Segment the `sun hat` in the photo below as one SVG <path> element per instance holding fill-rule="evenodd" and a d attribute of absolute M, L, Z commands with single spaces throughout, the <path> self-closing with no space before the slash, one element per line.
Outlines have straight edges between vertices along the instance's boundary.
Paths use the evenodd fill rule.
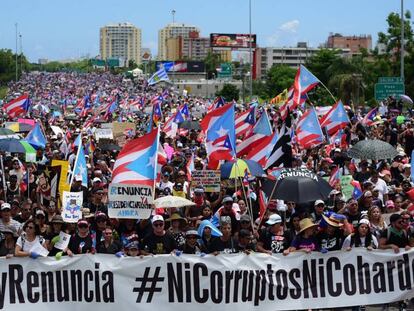
<path fill-rule="evenodd" d="M 300 225 L 300 229 L 299 233 L 301 233 L 307 229 L 310 228 L 319 226 L 313 222 L 311 218 L 305 218 L 301 220 L 299 224 Z"/>

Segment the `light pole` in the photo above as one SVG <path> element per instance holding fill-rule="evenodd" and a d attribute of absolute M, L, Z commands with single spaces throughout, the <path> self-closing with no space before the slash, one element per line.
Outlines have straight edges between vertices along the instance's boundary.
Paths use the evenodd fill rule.
<path fill-rule="evenodd" d="M 19 34 L 20 48 L 20 71 L 22 76 L 23 71 L 22 62 L 23 53 L 22 52 L 22 34 Z"/>
<path fill-rule="evenodd" d="M 171 12 L 173 21 L 173 25 L 175 22 L 175 15 L 176 11 L 173 9 Z"/>
<path fill-rule="evenodd" d="M 18 25 L 19 24 L 15 23 L 15 32 L 16 30 L 15 37 L 16 44 L 15 49 L 15 68 L 16 66 L 15 75 L 15 79 L 17 83 L 18 77 Z"/>
<path fill-rule="evenodd" d="M 403 83 L 404 81 L 404 50 L 405 46 L 404 41 L 404 30 L 405 26 L 404 15 L 404 0 L 401 0 L 401 52 L 401 58 L 400 62 L 401 66 L 400 71 L 400 76 L 402 80 Z"/>
<path fill-rule="evenodd" d="M 250 75 L 249 88 L 250 102 L 252 99 L 252 73 L 253 69 L 252 62 L 252 43 L 251 24 L 251 0 L 249 0 L 249 51 Z"/>

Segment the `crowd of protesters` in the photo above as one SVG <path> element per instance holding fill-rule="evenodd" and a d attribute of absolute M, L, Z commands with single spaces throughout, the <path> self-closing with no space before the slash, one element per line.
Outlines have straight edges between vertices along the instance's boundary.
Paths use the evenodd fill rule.
<path fill-rule="evenodd" d="M 396 253 L 414 246 L 413 216 L 414 212 L 414 191 L 411 173 L 410 157 L 414 147 L 414 131 L 410 118 L 398 123 L 396 117 L 402 114 L 402 107 L 391 101 L 382 105 L 378 119 L 370 126 L 363 125 L 364 110 L 349 111 L 351 123 L 344 129 L 345 139 L 330 149 L 323 145 L 312 149 L 302 150 L 294 143 L 292 166 L 308 168 L 321 176 L 328 176 L 338 167 L 343 175 L 350 175 L 360 184 L 362 192 L 359 198 L 345 198 L 338 183 L 327 200 L 319 200 L 305 204 L 272 200 L 267 203 L 264 215 L 259 215 L 259 201 L 257 179 L 236 188 L 233 182 L 222 180 L 220 192 L 206 192 L 203 187 L 192 187 L 187 162 L 193 157 L 195 170 L 205 170 L 208 160 L 208 154 L 197 130 L 183 132 L 172 138 L 161 134 L 161 144 L 174 149 L 167 164 L 162 167 L 160 180 L 156 183 L 155 198 L 167 195 L 181 196 L 193 201 L 196 206 L 155 210 L 151 219 L 116 219 L 108 217 L 108 186 L 111 181 L 111 172 L 119 150 L 107 150 L 94 139 L 93 131 L 101 125 L 93 121 L 87 129 L 83 127 L 90 114 L 69 119 L 65 117 L 87 93 L 98 98 L 98 105 L 102 105 L 116 98 L 121 104 L 113 114 L 105 115 L 107 123 L 113 120 L 136 122 L 136 138 L 146 131 L 148 116 L 144 108 L 149 105 L 151 97 L 160 94 L 162 90 L 147 86 L 145 81 L 134 82 L 111 74 L 38 73 L 24 75 L 20 81 L 9 85 L 9 99 L 23 93 L 29 93 L 33 105 L 29 116 L 41 122 L 47 137 L 46 148 L 37 150 L 36 162 L 26 163 L 22 155 L 3 152 L 4 168 L 2 180 L 6 187 L 0 189 L 0 256 L 38 257 L 39 253 L 32 250 L 34 244 L 40 244 L 53 256 L 101 253 L 135 257 L 162 254 L 212 254 L 216 255 L 241 252 L 289 255 L 293 252 L 327 252 L 339 250 L 348 251 L 356 247 L 371 249 L 391 249 Z M 88 187 L 82 186 L 82 178 L 74 176 L 70 192 L 83 192 L 84 202 L 82 208 L 83 218 L 76 223 L 65 223 L 60 213 L 59 195 L 50 196 L 50 185 L 44 173 L 52 160 L 68 160 L 72 169 L 77 150 L 72 143 L 79 133 L 83 134 L 83 145 L 93 141 L 97 148 L 87 155 Z M 375 138 L 388 142 L 398 150 L 398 156 L 391 160 L 377 161 L 358 161 L 347 156 L 347 148 L 365 138 Z M 186 100 L 194 120 L 199 120 L 206 112 L 208 101 L 201 98 L 185 98 L 170 90 L 164 100 L 162 107 L 165 117 Z M 56 248 L 61 230 L 70 235 L 69 245 L 64 251 Z M 277 107 L 266 106 L 275 128 L 279 125 Z M 58 125 L 64 134 L 54 134 L 49 125 Z M 139 99 L 141 104 L 133 110 L 125 106 Z M 8 121 L 7 115 L 3 115 L 3 122 Z M 238 109 L 245 109 L 241 104 Z"/>

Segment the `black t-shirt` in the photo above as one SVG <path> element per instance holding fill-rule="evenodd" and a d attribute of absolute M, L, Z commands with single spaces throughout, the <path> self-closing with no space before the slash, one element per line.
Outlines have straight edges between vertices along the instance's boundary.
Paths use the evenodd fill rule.
<path fill-rule="evenodd" d="M 320 245 L 321 249 L 326 249 L 330 251 L 339 250 L 341 249 L 344 238 L 342 233 L 340 230 L 336 230 L 333 235 L 329 235 L 325 232 L 319 232 L 317 235 L 318 244 Z"/>
<path fill-rule="evenodd" d="M 154 254 L 167 254 L 171 253 L 174 249 L 178 249 L 175 241 L 173 237 L 168 233 L 166 233 L 162 236 L 155 235 L 154 233 L 150 233 L 150 234 L 146 236 L 143 240 L 142 247 L 145 251 Z"/>
<path fill-rule="evenodd" d="M 115 254 L 120 251 L 122 250 L 122 244 L 118 240 L 114 240 L 108 247 L 105 246 L 105 242 L 104 241 L 100 241 L 97 246 L 97 251 L 98 253 L 111 254 Z"/>
<path fill-rule="evenodd" d="M 353 225 L 353 226 L 355 229 L 358 225 L 359 219 L 360 221 L 361 215 L 359 211 L 356 215 L 351 215 L 348 213 L 344 213 L 344 214 L 347 218 L 349 223 Z"/>
<path fill-rule="evenodd" d="M 217 237 L 213 238 L 209 248 L 209 253 L 216 252 L 222 252 L 227 254 L 236 252 L 236 248 L 237 242 L 232 238 L 226 241 L 223 241 L 220 237 Z"/>
<path fill-rule="evenodd" d="M 392 229 L 390 233 L 387 232 L 391 229 L 389 228 L 388 228 L 382 232 L 380 236 L 380 238 L 386 238 L 387 240 L 386 244 L 392 244 L 396 245 L 400 248 L 404 248 L 405 246 L 409 245 L 409 238 L 407 233 L 405 230 L 400 236 L 393 232 L 393 230 Z"/>
<path fill-rule="evenodd" d="M 84 254 L 92 252 L 94 248 L 93 247 L 93 240 L 90 234 L 83 238 L 78 235 L 79 234 L 74 234 L 71 238 L 69 244 L 69 249 L 75 254 Z"/>
<path fill-rule="evenodd" d="M 259 237 L 259 242 L 263 243 L 263 247 L 264 249 L 272 251 L 272 253 L 283 253 L 283 251 L 289 247 L 288 242 L 288 238 L 285 236 L 286 232 L 282 235 L 275 235 L 267 228 L 260 230 Z"/>

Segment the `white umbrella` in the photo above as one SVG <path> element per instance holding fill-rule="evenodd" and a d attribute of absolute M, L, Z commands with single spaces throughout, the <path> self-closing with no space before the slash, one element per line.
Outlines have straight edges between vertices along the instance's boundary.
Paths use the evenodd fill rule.
<path fill-rule="evenodd" d="M 156 199 L 154 202 L 155 208 L 174 208 L 172 207 L 178 208 L 188 206 L 192 206 L 196 205 L 195 203 L 185 198 L 174 196 L 169 195 Z"/>

